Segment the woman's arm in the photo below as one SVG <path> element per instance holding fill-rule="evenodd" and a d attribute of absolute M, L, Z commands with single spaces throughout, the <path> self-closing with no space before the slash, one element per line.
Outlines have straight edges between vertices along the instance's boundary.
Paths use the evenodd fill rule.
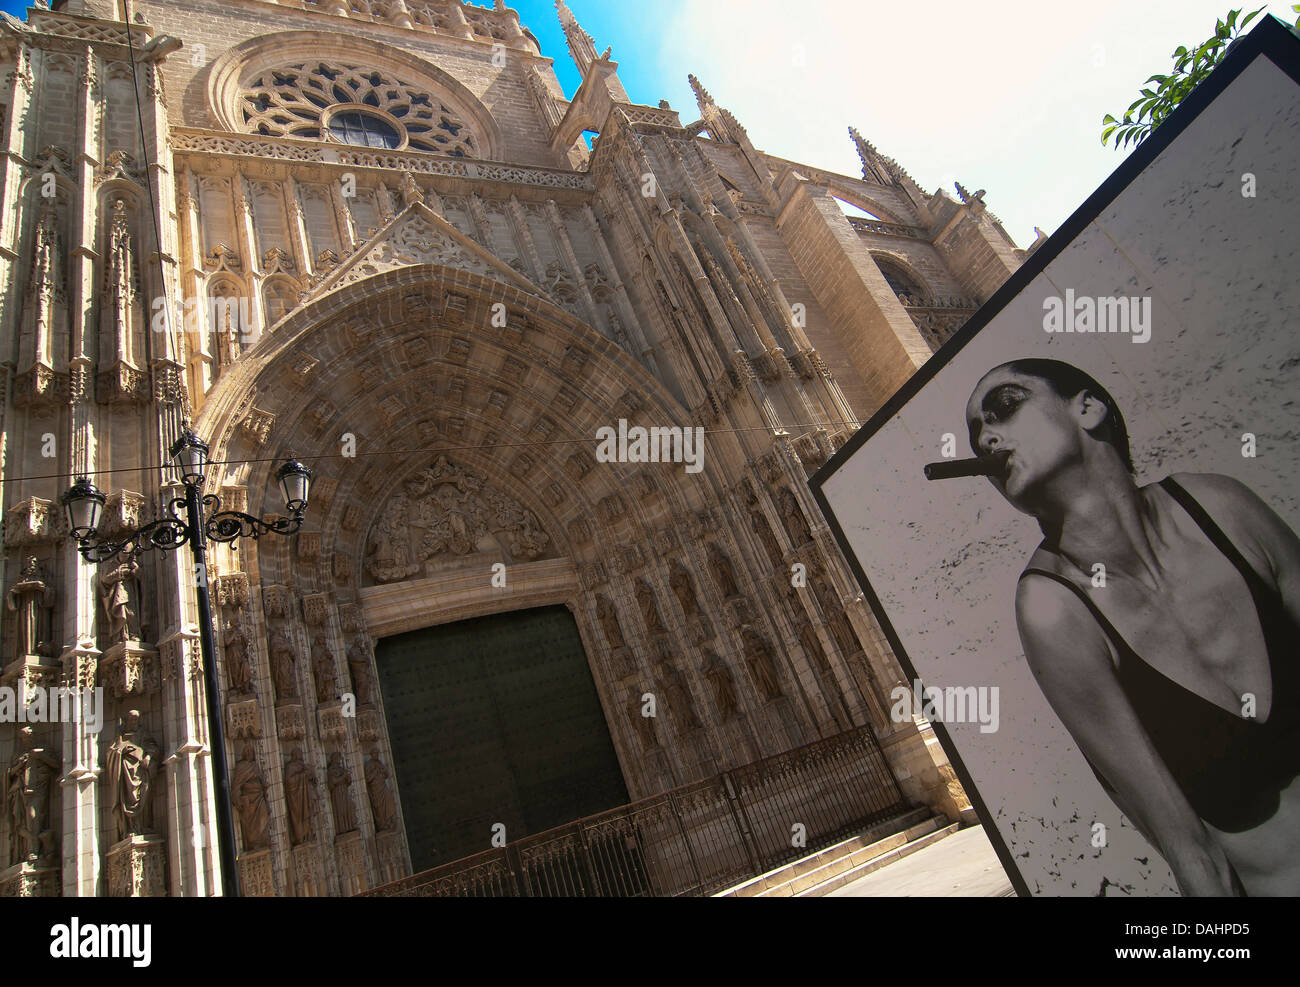
<path fill-rule="evenodd" d="M 1043 577 L 1029 576 L 1021 580 L 1015 597 L 1018 625 L 1028 664 L 1045 697 L 1084 754 L 1115 790 L 1117 804 L 1166 859 L 1184 896 L 1220 896 L 1243 893 L 1224 853 L 1206 830 L 1152 744 L 1122 688 L 1115 671 L 1106 638 L 1089 613 L 1068 590 Z"/>

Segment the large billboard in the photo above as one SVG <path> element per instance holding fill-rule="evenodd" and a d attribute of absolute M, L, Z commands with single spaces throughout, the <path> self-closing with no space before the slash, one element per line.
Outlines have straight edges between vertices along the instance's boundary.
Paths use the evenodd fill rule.
<path fill-rule="evenodd" d="M 1049 895 L 1300 895 L 1300 517 L 1300 37 L 1271 19 L 1242 39 L 1221 65 L 976 315 L 813 479 L 814 490 L 913 686 L 894 712 L 930 718 L 1020 893 Z"/>

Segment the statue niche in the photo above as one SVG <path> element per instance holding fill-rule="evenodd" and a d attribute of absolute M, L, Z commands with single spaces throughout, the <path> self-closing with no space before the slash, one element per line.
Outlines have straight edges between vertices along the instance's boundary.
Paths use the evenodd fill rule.
<path fill-rule="evenodd" d="M 122 563 L 102 568 L 96 573 L 96 581 L 105 624 L 104 638 L 109 646 L 115 644 L 141 640 L 144 628 L 141 617 L 140 566 L 133 559 Z"/>
<path fill-rule="evenodd" d="M 52 637 L 52 614 L 55 593 L 52 586 L 46 582 L 44 570 L 35 557 L 28 555 L 18 581 L 6 593 L 6 608 L 15 615 L 14 653 L 6 657 L 18 659 L 28 656 L 53 656 Z"/>
<path fill-rule="evenodd" d="M 530 561 L 551 555 L 551 540 L 535 515 L 472 471 L 456 465 L 442 456 L 406 480 L 381 509 L 367 539 L 365 570 L 375 584 L 400 581 L 454 560 L 482 553 L 507 561 Z"/>

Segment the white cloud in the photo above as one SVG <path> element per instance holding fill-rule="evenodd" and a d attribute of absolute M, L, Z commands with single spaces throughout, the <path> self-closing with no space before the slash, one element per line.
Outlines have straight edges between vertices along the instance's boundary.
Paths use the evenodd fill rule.
<path fill-rule="evenodd" d="M 1173 49 L 1206 39 L 1231 0 L 1096 0 L 1088 4 L 1001 1 L 978 6 L 949 0 L 911 4 L 823 0 L 689 0 L 667 14 L 659 58 L 672 103 L 687 121 L 696 117 L 685 75 L 694 71 L 719 103 L 732 111 L 761 150 L 843 173 L 860 175 L 860 166 L 846 127 L 854 125 L 885 154 L 895 157 L 928 192 L 958 180 L 971 189 L 987 188 L 986 201 L 1020 246 L 1032 242 L 1034 225 L 1052 233 L 1120 163 L 1123 154 L 1099 143 L 1101 116 L 1125 110 L 1149 75 L 1167 70 Z M 1273 3 L 1272 11 L 1285 18 L 1289 4 Z"/>

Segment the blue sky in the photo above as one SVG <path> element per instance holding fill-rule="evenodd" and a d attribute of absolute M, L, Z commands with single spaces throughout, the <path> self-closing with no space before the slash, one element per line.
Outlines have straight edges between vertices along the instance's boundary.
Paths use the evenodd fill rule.
<path fill-rule="evenodd" d="M 653 105 L 666 97 L 688 123 L 698 116 L 686 76 L 694 71 L 717 100 L 736 115 L 760 150 L 842 173 L 860 175 L 860 165 L 846 129 L 853 124 L 883 152 L 896 158 L 927 192 L 960 181 L 970 189 L 986 188 L 986 201 L 1020 246 L 1033 242 L 1035 225 L 1050 233 L 1115 169 L 1124 155 L 1098 143 L 1103 113 L 1122 113 L 1149 75 L 1169 69 L 1172 50 L 1207 38 L 1232 0 L 1090 0 L 1086 4 L 1047 0 L 925 0 L 905 5 L 865 0 L 571 0 L 569 5 L 600 50 L 612 45 L 621 80 L 633 100 Z M 552 0 L 507 0 L 541 42 L 568 94 L 579 82 L 568 56 Z M 1268 11 L 1294 23 L 1289 1 L 1269 3 Z M 26 3 L 0 0 L 5 11 L 21 12 Z"/>

